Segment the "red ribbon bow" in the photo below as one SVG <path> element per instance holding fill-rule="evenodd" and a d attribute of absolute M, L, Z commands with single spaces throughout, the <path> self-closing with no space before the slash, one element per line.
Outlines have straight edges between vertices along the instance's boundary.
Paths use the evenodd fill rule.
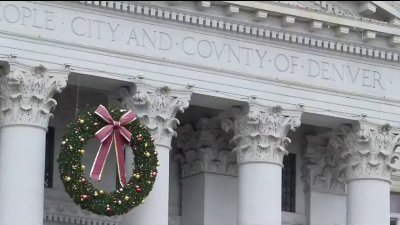
<path fill-rule="evenodd" d="M 136 114 L 130 110 L 126 114 L 122 115 L 119 121 L 114 121 L 114 120 L 108 111 L 104 106 L 100 105 L 96 110 L 95 113 L 108 123 L 108 124 L 95 133 L 95 137 L 101 144 L 96 156 L 93 166 L 90 173 L 91 178 L 96 180 L 100 180 L 102 172 L 103 171 L 106 159 L 110 151 L 112 143 L 115 143 L 116 156 L 119 178 L 121 185 L 125 186 L 126 182 L 125 167 L 123 146 L 130 143 L 131 137 L 132 135 L 124 126 L 132 122 L 136 119 Z"/>

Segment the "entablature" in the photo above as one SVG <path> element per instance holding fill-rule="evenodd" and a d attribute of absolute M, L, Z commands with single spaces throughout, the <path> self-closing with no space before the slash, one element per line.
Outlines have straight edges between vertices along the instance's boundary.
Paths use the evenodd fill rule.
<path fill-rule="evenodd" d="M 136 83 L 140 78 L 159 86 L 184 87 L 192 89 L 195 100 L 218 98 L 225 103 L 230 100 L 243 104 L 249 99 L 254 98 L 266 105 L 288 107 L 300 105 L 304 108 L 303 117 L 314 118 L 318 115 L 354 120 L 364 117 L 399 125 L 400 93 L 397 86 L 400 81 L 398 65 L 399 54 L 379 50 L 371 47 L 359 46 L 330 39 L 288 31 L 302 26 L 291 26 L 259 29 L 257 22 L 245 24 L 247 12 L 242 15 L 239 8 L 238 15 L 226 16 L 216 11 L 222 11 L 222 6 L 212 7 L 214 2 L 210 3 L 210 9 L 199 11 L 192 3 L 180 3 L 173 7 L 166 2 L 152 3 L 138 2 L 92 1 L 83 3 L 61 2 L 8 2 L 1 5 L 2 10 L 7 8 L 7 18 L 3 18 L 0 39 L 0 57 L 7 61 L 10 54 L 18 53 L 18 60 L 35 60 L 46 65 L 70 63 L 72 75 L 79 74 L 94 88 L 99 88 L 90 81 L 94 77 L 111 79 L 128 83 Z M 10 12 L 22 13 L 24 9 L 36 14 L 25 18 L 13 16 Z M 293 23 L 293 17 L 286 16 L 286 23 Z M 334 54 L 338 48 L 340 52 L 346 51 L 352 54 Z M 267 15 L 259 11 L 258 16 L 263 17 Z M 209 3 L 201 2 L 202 6 L 207 7 Z M 236 9 L 232 6 L 231 13 L 235 13 Z M 372 55 L 362 58 L 357 55 Z M 204 100 L 200 100 L 204 105 L 209 103 Z M 372 57 L 383 58 L 378 61 Z M 102 84 L 111 86 L 107 81 Z"/>
<path fill-rule="evenodd" d="M 207 1 L 185 2 L 181 1 L 149 2 L 139 1 L 135 2 L 125 1 L 80 1 L 80 3 L 89 6 L 131 14 L 144 16 L 162 20 L 181 23 L 251 36 L 255 38 L 262 38 L 286 42 L 292 44 L 305 46 L 376 59 L 399 62 L 400 29 L 397 22 L 388 22 L 355 15 L 332 3 L 314 3 L 316 7 L 310 7 L 311 3 L 291 1 L 276 1 L 272 2 L 262 1 Z M 362 8 L 363 6 L 358 5 L 354 8 Z"/>

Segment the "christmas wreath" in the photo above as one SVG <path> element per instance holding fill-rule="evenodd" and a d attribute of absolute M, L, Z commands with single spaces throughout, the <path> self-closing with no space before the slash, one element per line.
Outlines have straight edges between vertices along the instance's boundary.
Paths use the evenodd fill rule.
<path fill-rule="evenodd" d="M 110 216 L 119 215 L 127 213 L 128 211 L 142 203 L 151 190 L 156 179 L 158 162 L 153 140 L 147 129 L 136 119 L 136 115 L 133 112 L 122 109 L 114 109 L 108 110 L 104 106 L 100 105 L 95 112 L 88 112 L 69 125 L 66 134 L 62 139 L 60 155 L 58 159 L 60 176 L 66 191 L 77 205 L 96 214 Z M 90 173 L 90 178 L 97 180 L 101 180 L 101 175 L 105 162 L 107 156 L 114 142 L 116 153 L 118 171 L 121 188 L 109 193 L 103 190 L 95 188 L 84 175 L 85 167 L 81 161 L 81 157 L 85 152 L 84 147 L 87 141 L 94 137 L 101 143 L 94 163 Z M 124 160 L 124 145 L 129 143 L 134 155 L 134 168 L 132 177 L 126 183 Z"/>

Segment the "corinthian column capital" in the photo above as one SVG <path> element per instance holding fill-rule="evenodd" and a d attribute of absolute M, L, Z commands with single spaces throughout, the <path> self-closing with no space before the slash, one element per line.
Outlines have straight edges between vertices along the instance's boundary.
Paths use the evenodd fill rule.
<path fill-rule="evenodd" d="M 192 92 L 187 90 L 171 90 L 168 86 L 160 87 L 155 87 L 147 85 L 138 82 L 135 86 L 129 89 L 123 88 L 120 89 L 120 94 L 123 98 L 121 102 L 123 106 L 134 110 L 142 124 L 146 125 L 155 140 L 155 144 L 165 146 L 170 148 L 172 137 L 178 135 L 174 130 L 179 123 L 179 120 L 175 118 L 177 112 L 179 111 L 183 113 L 188 107 Z"/>
<path fill-rule="evenodd" d="M 263 106 L 251 101 L 246 109 L 234 108 L 231 109 L 229 118 L 222 121 L 222 128 L 227 131 L 233 130 L 234 136 L 231 141 L 237 144 L 233 151 L 237 151 L 237 160 L 238 164 L 249 162 L 261 161 L 274 163 L 282 165 L 284 156 L 288 153 L 286 146 L 292 141 L 286 136 L 290 129 L 293 131 L 302 124 L 300 120 L 302 112 L 301 110 L 285 110 L 278 106 L 276 107 L 269 107 Z"/>
<path fill-rule="evenodd" d="M 0 74 L 0 126 L 23 125 L 27 125 L 38 126 L 47 130 L 49 119 L 52 115 L 51 110 L 57 103 L 53 98 L 54 93 L 59 93 L 66 87 L 69 73 L 70 72 L 68 68 L 57 70 L 50 70 L 42 65 L 29 66 L 18 62 L 13 59 L 7 64 L 9 65 L 3 67 L 3 70 Z"/>
<path fill-rule="evenodd" d="M 178 128 L 178 137 L 176 140 L 176 145 L 177 151 L 176 158 L 180 161 L 182 172 L 182 178 L 201 173 L 212 173 L 233 176 L 237 176 L 236 159 L 234 153 L 231 152 L 231 147 L 229 142 L 231 135 L 225 133 L 220 127 L 220 118 L 215 117 L 213 118 L 200 118 L 194 128 L 189 124 Z"/>
<path fill-rule="evenodd" d="M 324 135 L 312 136 L 307 136 L 307 148 L 303 155 L 304 158 L 302 168 L 303 176 L 302 174 L 302 179 L 308 189 L 316 191 L 340 194 L 346 194 L 346 182 L 344 165 L 341 160 L 341 156 L 344 150 L 343 139 L 338 135 L 334 134 L 330 134 Z"/>
<path fill-rule="evenodd" d="M 394 130 L 388 125 L 378 125 L 369 123 L 365 121 L 361 121 L 354 125 L 344 125 L 340 128 L 343 133 L 343 138 L 346 148 L 342 156 L 347 168 L 347 180 L 362 179 L 366 178 L 379 179 L 390 181 L 390 176 L 394 169 L 394 163 L 399 157 L 398 153 L 395 152 L 396 148 L 400 145 L 400 140 L 399 131 Z"/>

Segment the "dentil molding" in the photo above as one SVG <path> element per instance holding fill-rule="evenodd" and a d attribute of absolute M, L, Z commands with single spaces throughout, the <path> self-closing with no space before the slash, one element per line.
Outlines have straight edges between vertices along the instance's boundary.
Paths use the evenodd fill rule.
<path fill-rule="evenodd" d="M 392 172 L 396 170 L 395 165 L 395 161 L 400 157 L 399 153 L 395 151 L 400 145 L 400 141 L 399 130 L 395 130 L 388 125 L 383 126 L 369 123 L 365 121 L 360 121 L 359 123 L 352 125 L 345 125 L 341 127 L 345 149 L 345 150 L 342 154 L 342 159 L 346 165 L 347 177 L 347 181 L 366 178 L 373 179 L 380 179 L 390 181 Z"/>
<path fill-rule="evenodd" d="M 182 178 L 201 173 L 212 173 L 233 176 L 237 176 L 236 158 L 232 150 L 233 147 L 228 143 L 232 136 L 223 131 L 220 127 L 220 118 L 215 117 L 213 118 L 200 118 L 194 128 L 189 124 L 178 128 L 177 131 L 178 135 L 175 146 L 176 148 L 176 153 L 175 158 L 181 163 L 181 172 Z"/>
<path fill-rule="evenodd" d="M 248 109 L 232 108 L 227 118 L 222 121 L 222 127 L 225 131 L 234 130 L 234 136 L 231 140 L 236 146 L 233 150 L 237 152 L 237 160 L 238 164 L 257 161 L 275 163 L 283 166 L 283 156 L 289 154 L 285 147 L 292 141 L 287 137 L 287 133 L 291 130 L 294 131 L 301 123 L 300 119 L 303 111 L 299 109 L 293 110 L 285 110 L 278 106 L 274 107 L 268 107 L 260 105 L 253 101 L 248 104 Z"/>
<path fill-rule="evenodd" d="M 52 115 L 51 110 L 56 106 L 57 102 L 53 99 L 53 95 L 60 92 L 66 87 L 69 73 L 69 66 L 62 70 L 48 70 L 44 65 L 38 65 L 32 66 L 19 63 L 15 58 L 11 58 L 7 65 L 3 66 L 3 73 L 0 74 L 0 126 L 23 125 L 27 125 L 38 126 L 47 130 L 49 119 Z"/>
<path fill-rule="evenodd" d="M 156 145 L 162 145 L 170 148 L 172 137 L 178 135 L 174 130 L 179 123 L 179 120 L 175 118 L 177 111 L 182 112 L 189 107 L 189 103 L 192 92 L 188 90 L 171 90 L 168 86 L 160 87 L 155 87 L 141 83 L 136 83 L 135 86 L 129 89 L 125 88 L 121 88 L 119 92 L 122 98 L 121 104 L 128 109 L 133 109 L 139 119 L 149 130 L 154 139 Z"/>
<path fill-rule="evenodd" d="M 346 194 L 347 190 L 344 166 L 341 160 L 341 155 L 344 151 L 343 144 L 343 140 L 337 135 L 331 134 L 327 136 L 323 135 L 315 136 L 307 136 L 307 146 L 305 152 L 303 153 L 302 180 L 305 183 L 306 191 L 312 190 L 315 191 L 339 194 Z"/>

